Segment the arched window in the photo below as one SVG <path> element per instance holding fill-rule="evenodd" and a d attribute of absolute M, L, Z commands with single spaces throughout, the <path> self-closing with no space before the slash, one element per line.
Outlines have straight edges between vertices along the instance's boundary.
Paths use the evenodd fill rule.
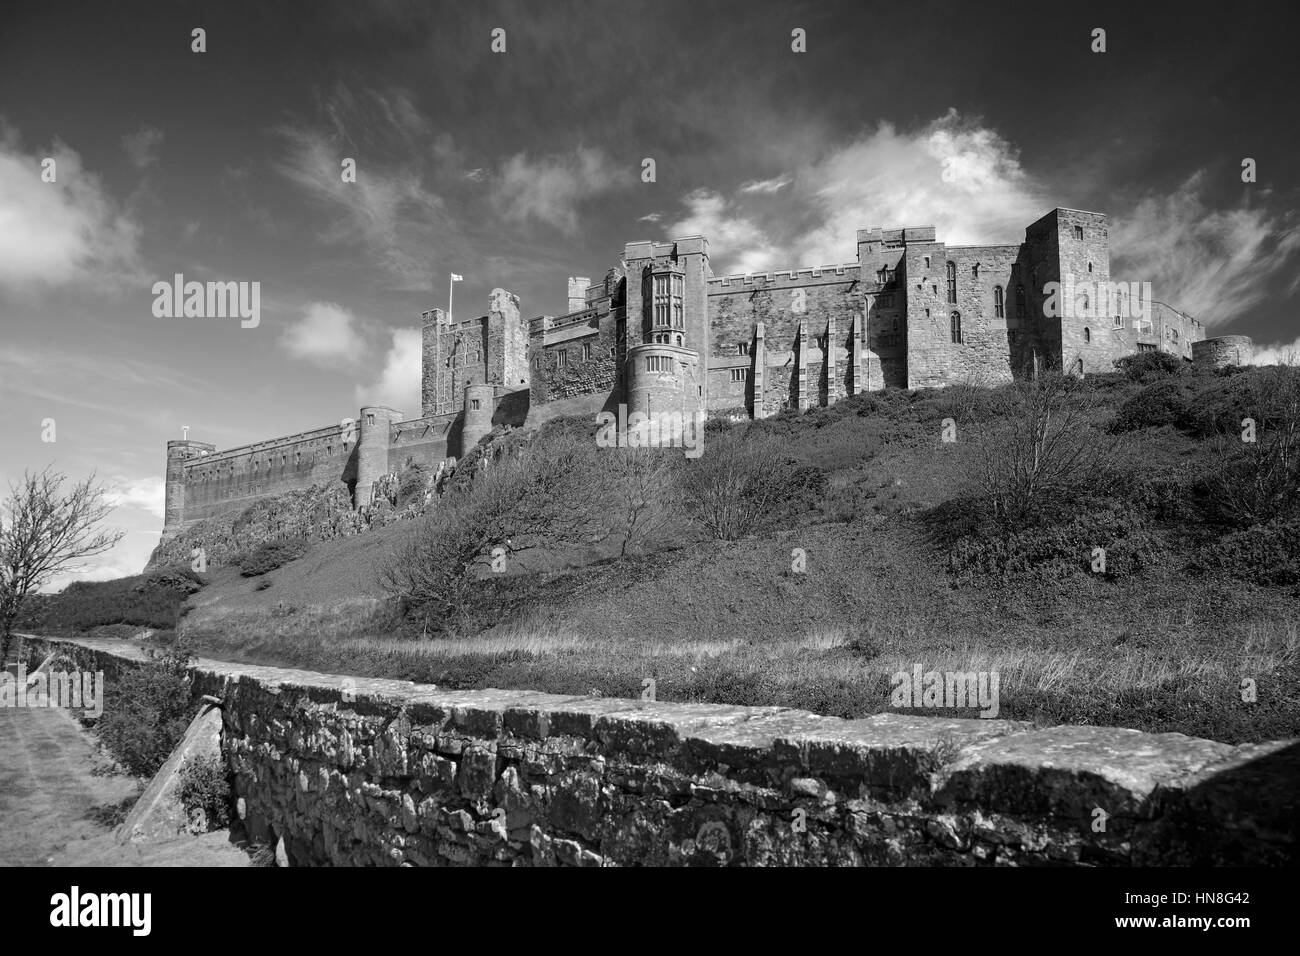
<path fill-rule="evenodd" d="M 949 303 L 954 304 L 957 302 L 956 282 L 956 266 L 954 262 L 949 261 L 946 266 L 947 274 L 947 295 Z"/>
<path fill-rule="evenodd" d="M 959 312 L 953 311 L 950 316 L 950 327 L 951 341 L 955 344 L 962 344 L 962 338 L 961 317 Z"/>
<path fill-rule="evenodd" d="M 1018 285 L 1017 290 L 1018 316 L 1022 319 L 1027 319 L 1027 300 L 1024 285 Z"/>
<path fill-rule="evenodd" d="M 1084 327 L 1084 339 L 1085 343 L 1090 343 L 1091 339 L 1091 335 L 1089 327 Z"/>
<path fill-rule="evenodd" d="M 999 285 L 994 287 L 994 312 L 995 318 L 1001 319 L 1005 317 L 1003 288 Z"/>
<path fill-rule="evenodd" d="M 1075 370 L 1078 375 L 1082 376 L 1084 373 L 1084 362 L 1082 358 L 1076 360 L 1075 366 Z"/>
<path fill-rule="evenodd" d="M 978 279 L 979 275 L 979 264 L 977 263 L 972 265 L 972 278 Z"/>

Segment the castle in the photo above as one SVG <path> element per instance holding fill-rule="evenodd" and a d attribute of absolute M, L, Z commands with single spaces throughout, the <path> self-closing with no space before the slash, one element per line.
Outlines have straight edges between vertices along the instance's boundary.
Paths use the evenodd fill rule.
<path fill-rule="evenodd" d="M 375 483 L 411 461 L 434 467 L 469 450 L 497 425 L 535 424 L 557 415 L 590 415 L 626 404 L 630 412 L 766 417 L 782 409 L 826 405 L 859 392 L 965 383 L 992 385 L 1053 368 L 1083 374 L 1114 370 L 1114 359 L 1144 350 L 1161 350 L 1205 365 L 1243 364 L 1251 346 L 1243 336 L 1207 340 L 1201 322 L 1161 302 L 1105 294 L 1111 282 L 1107 215 L 1058 207 L 1027 227 L 1023 241 L 1006 245 L 950 246 L 937 240 L 934 226 L 858 231 L 856 262 L 758 274 L 714 276 L 706 237 L 627 243 L 620 261 L 599 280 L 569 278 L 567 313 L 522 321 L 518 296 L 495 288 L 486 316 L 454 321 L 440 308 L 423 313 L 421 415 L 408 419 L 396 408 L 368 406 L 338 424 L 219 452 L 210 444 L 188 440 L 167 442 L 165 540 L 195 521 L 244 507 L 257 499 L 341 479 L 358 507 L 370 504 Z"/>

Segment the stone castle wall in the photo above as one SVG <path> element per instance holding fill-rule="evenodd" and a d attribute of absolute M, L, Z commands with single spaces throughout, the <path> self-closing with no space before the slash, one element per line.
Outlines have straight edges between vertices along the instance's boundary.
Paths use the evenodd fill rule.
<path fill-rule="evenodd" d="M 1300 740 L 1233 746 L 1175 734 L 1086 726 L 1035 727 L 1016 721 L 883 714 L 850 721 L 780 707 L 741 707 L 560 696 L 523 691 L 444 691 L 428 685 L 203 661 L 195 668 L 194 693 L 217 696 L 222 706 L 222 746 L 250 839 L 280 844 L 294 865 L 541 866 L 727 865 L 1294 865 L 1300 845 Z M 41 654 L 56 646 L 82 667 L 121 668 L 120 643 L 36 641 Z"/>

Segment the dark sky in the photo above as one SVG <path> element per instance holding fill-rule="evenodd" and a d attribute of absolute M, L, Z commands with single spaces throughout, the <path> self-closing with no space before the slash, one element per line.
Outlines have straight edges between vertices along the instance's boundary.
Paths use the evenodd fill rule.
<path fill-rule="evenodd" d="M 630 240 L 706 234 L 717 273 L 853 262 L 856 228 L 935 224 L 946 242 L 1018 242 L 1026 225 L 1057 204 L 1110 214 L 1115 277 L 1153 282 L 1155 296 L 1198 315 L 1215 333 L 1238 332 L 1279 348 L 1297 342 L 1297 21 L 1286 5 L 981 3 L 533 2 L 522 3 L 8 2 L 0 23 L 0 444 L 0 481 L 51 461 L 75 475 L 97 468 L 119 493 L 118 523 L 132 532 L 95 575 L 137 570 L 157 536 L 165 439 L 189 435 L 224 447 L 322 425 L 381 401 L 417 414 L 419 311 L 446 304 L 448 272 L 460 273 L 455 312 L 481 314 L 493 286 L 519 293 L 527 315 L 564 312 L 567 275 L 601 276 Z M 188 279 L 261 282 L 261 324 L 243 329 L 237 320 L 155 318 L 152 285 L 179 272 Z M 191 52 L 192 28 L 206 29 L 206 53 Z M 1243 158 L 1257 161 L 1257 183 L 1242 184 Z M 807 53 L 791 52 L 792 29 L 806 30 Z M 356 159 L 357 182 L 341 182 L 342 159 Z M 1106 53 L 1091 52 L 1093 28 L 1106 29 Z M 41 182 L 42 159 L 56 160 L 57 181 Z M 57 442 L 40 441 L 45 418 L 57 421 Z M 505 29 L 506 52 L 491 52 L 493 29 Z M 656 182 L 641 182 L 643 159 L 655 159 Z"/>

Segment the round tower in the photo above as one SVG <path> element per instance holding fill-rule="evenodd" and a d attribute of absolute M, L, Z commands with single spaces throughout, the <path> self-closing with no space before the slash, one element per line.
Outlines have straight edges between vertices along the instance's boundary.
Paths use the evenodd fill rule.
<path fill-rule="evenodd" d="M 464 400 L 464 410 L 461 434 L 461 443 L 462 457 L 492 430 L 492 421 L 495 408 L 496 387 L 491 384 L 470 384 L 465 387 Z"/>
<path fill-rule="evenodd" d="M 165 476 L 165 520 L 163 532 L 164 539 L 175 536 L 182 528 L 185 518 L 185 463 L 192 458 L 213 453 L 216 449 L 214 444 L 188 440 L 167 441 L 167 456 Z"/>
<path fill-rule="evenodd" d="M 402 412 L 386 406 L 367 406 L 360 408 L 358 429 L 356 483 L 354 491 L 354 506 L 358 508 L 371 504 L 374 483 L 389 472 L 389 458 L 390 424 L 402 420 Z"/>
<path fill-rule="evenodd" d="M 647 415 L 674 413 L 692 417 L 702 406 L 703 401 L 699 354 L 692 349 L 661 343 L 646 343 L 629 348 L 625 367 L 628 415 L 638 412 Z"/>
<path fill-rule="evenodd" d="M 1192 343 L 1192 356 L 1194 364 L 1198 367 L 1211 369 L 1245 365 L 1249 363 L 1253 355 L 1253 340 L 1248 336 L 1230 335 L 1210 338 Z"/>

